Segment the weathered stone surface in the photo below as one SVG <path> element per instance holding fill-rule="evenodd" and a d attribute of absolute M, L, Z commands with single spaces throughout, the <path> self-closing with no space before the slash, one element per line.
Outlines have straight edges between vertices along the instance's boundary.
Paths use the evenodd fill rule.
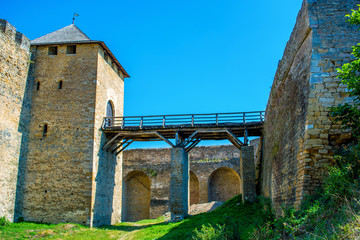
<path fill-rule="evenodd" d="M 305 0 L 298 16 L 296 24 L 278 67 L 274 80 L 267 107 L 263 141 L 264 151 L 261 172 L 261 193 L 272 198 L 275 206 L 279 211 L 282 204 L 297 205 L 301 204 L 304 195 L 313 193 L 321 181 L 327 165 L 331 164 L 333 151 L 340 142 L 349 136 L 345 136 L 339 125 L 333 124 L 328 114 L 329 106 L 336 105 L 345 101 L 347 96 L 344 86 L 339 84 L 336 69 L 351 59 L 351 46 L 355 45 L 360 39 L 358 31 L 347 23 L 344 16 L 357 6 L 360 2 L 353 0 L 337 0 L 329 1 L 321 0 L 315 1 Z M 330 160 L 319 165 L 319 159 L 327 159 Z"/>
<path fill-rule="evenodd" d="M 150 204 L 151 184 L 150 179 L 144 172 L 138 171 L 132 171 L 124 180 L 124 193 L 123 208 L 122 221 L 138 221 L 144 219 L 150 219 Z"/>
<path fill-rule="evenodd" d="M 123 116 L 124 98 L 124 76 L 112 63 L 110 58 L 104 59 L 104 50 L 100 48 L 97 55 L 97 69 L 96 92 L 95 117 L 94 128 L 94 138 L 93 142 L 94 148 L 93 173 L 92 208 L 94 209 L 93 222 L 94 225 L 113 224 L 121 221 L 122 171 L 122 154 L 116 156 L 108 152 L 101 150 L 102 146 L 110 139 L 105 139 L 105 135 L 102 133 L 101 128 L 103 122 L 103 118 L 106 114 L 106 108 L 108 101 L 111 101 L 114 116 Z"/>
<path fill-rule="evenodd" d="M 116 223 L 120 221 L 121 207 L 121 157 L 117 158 L 112 154 L 101 151 L 101 144 L 105 142 L 101 129 L 102 119 L 105 115 L 107 102 L 111 100 L 115 109 L 115 114 L 122 115 L 123 111 L 123 76 L 119 74 L 112 68 L 111 63 L 104 60 L 104 50 L 100 44 L 94 43 L 76 45 L 76 54 L 66 54 L 67 45 L 56 45 L 58 49 L 57 55 L 49 55 L 49 46 L 43 45 L 31 47 L 36 55 L 33 79 L 31 118 L 29 134 L 29 148 L 26 169 L 23 216 L 25 220 L 56 223 L 61 222 L 73 222 L 91 226 L 95 225 Z M 61 89 L 59 83 L 62 82 Z"/>
<path fill-rule="evenodd" d="M 242 187 L 240 177 L 233 169 L 225 167 L 221 167 L 213 172 L 210 177 L 208 181 L 209 190 L 209 202 L 214 201 L 218 201 L 223 202 L 230 199 L 235 196 L 243 192 L 241 188 Z M 254 178 L 252 184 L 255 190 L 255 180 Z M 255 177 L 255 173 L 253 170 L 253 174 Z M 254 159 L 254 155 L 252 159 Z"/>
<path fill-rule="evenodd" d="M 188 215 L 189 203 L 189 164 L 188 155 L 184 148 L 180 147 L 175 147 L 171 149 L 170 174 L 170 205 L 171 221 L 177 221 L 182 220 Z"/>
<path fill-rule="evenodd" d="M 4 216 L 8 219 L 12 221 L 14 220 L 17 190 L 18 178 L 22 178 L 21 163 L 24 159 L 24 152 L 22 152 L 21 145 L 26 138 L 27 133 L 27 120 L 28 103 L 23 104 L 27 99 L 25 98 L 26 82 L 30 57 L 29 49 L 30 47 L 30 41 L 22 34 L 16 31 L 15 27 L 4 20 L 0 19 L 0 111 L 0 217 Z"/>
<path fill-rule="evenodd" d="M 242 179 L 241 190 L 243 202 L 247 201 L 250 202 L 254 202 L 256 198 L 255 179 L 255 164 L 254 157 L 255 159 L 254 151 L 254 147 L 252 146 L 243 146 L 241 149 L 240 167 L 241 179 Z"/>
<path fill-rule="evenodd" d="M 240 193 L 241 184 L 240 173 L 240 151 L 235 147 L 227 144 L 223 146 L 196 147 L 189 152 L 190 170 L 190 205 L 197 202 L 204 203 L 209 202 L 212 196 L 218 196 L 221 201 L 227 200 Z M 133 174 L 137 172 L 141 172 L 145 174 L 150 178 L 151 186 L 150 218 L 156 218 L 169 211 L 170 179 L 170 162 L 171 148 L 163 149 L 134 149 L 124 151 L 123 158 L 123 167 L 124 184 L 126 185 L 127 179 Z M 126 193 L 124 193 L 124 199 L 129 199 Z M 127 205 L 123 204 L 123 210 Z"/>

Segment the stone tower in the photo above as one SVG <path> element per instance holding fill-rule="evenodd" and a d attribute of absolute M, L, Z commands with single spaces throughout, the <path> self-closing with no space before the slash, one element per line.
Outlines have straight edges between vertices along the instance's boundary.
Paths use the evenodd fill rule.
<path fill-rule="evenodd" d="M 32 83 L 31 96 L 31 117 L 29 129 L 28 153 L 25 166 L 25 177 L 23 189 L 22 210 L 20 214 L 26 221 L 49 222 L 53 223 L 62 222 L 73 222 L 91 226 L 106 224 L 112 224 L 120 221 L 121 211 L 121 171 L 122 157 L 101 151 L 102 143 L 106 140 L 101 131 L 103 117 L 107 115 L 123 116 L 124 78 L 130 77 L 105 44 L 100 41 L 93 41 L 73 24 L 36 39 L 31 42 L 33 70 L 29 79 Z"/>

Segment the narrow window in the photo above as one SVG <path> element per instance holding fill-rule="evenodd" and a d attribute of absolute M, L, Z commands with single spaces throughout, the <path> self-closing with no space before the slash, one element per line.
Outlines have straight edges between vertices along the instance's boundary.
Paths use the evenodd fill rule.
<path fill-rule="evenodd" d="M 66 54 L 76 54 L 76 45 L 67 45 Z"/>
<path fill-rule="evenodd" d="M 59 81 L 58 85 L 58 89 L 62 89 L 63 81 Z"/>
<path fill-rule="evenodd" d="M 5 20 L 1 20 L 0 21 L 2 24 L 0 24 L 0 30 L 3 32 L 5 32 L 6 28 L 5 25 L 7 25 L 2 23 L 4 22 L 1 22 Z"/>
<path fill-rule="evenodd" d="M 104 58 L 107 63 L 108 61 L 108 56 L 106 52 L 104 52 Z"/>
<path fill-rule="evenodd" d="M 48 125 L 45 123 L 43 127 L 43 137 L 46 137 L 48 132 Z"/>
<path fill-rule="evenodd" d="M 58 47 L 56 46 L 52 46 L 54 47 L 49 47 L 48 50 L 48 55 L 57 55 L 58 51 Z"/>
<path fill-rule="evenodd" d="M 39 90 L 40 88 L 40 84 L 39 80 L 36 84 L 36 89 Z"/>

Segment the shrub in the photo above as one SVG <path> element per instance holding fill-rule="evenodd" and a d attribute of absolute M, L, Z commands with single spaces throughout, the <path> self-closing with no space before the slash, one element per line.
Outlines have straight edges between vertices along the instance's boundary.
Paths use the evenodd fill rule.
<path fill-rule="evenodd" d="M 10 224 L 10 221 L 4 216 L 0 218 L 0 226 L 5 226 Z"/>
<path fill-rule="evenodd" d="M 221 225 L 217 224 L 216 225 L 214 228 L 211 224 L 206 224 L 208 225 L 202 225 L 202 226 L 200 230 L 196 229 L 194 230 L 194 234 L 192 238 L 194 240 L 223 240 L 230 239 L 228 236 L 227 231 L 226 233 L 225 225 Z"/>
<path fill-rule="evenodd" d="M 336 198 L 337 199 L 341 199 L 345 197 L 350 197 L 351 195 L 351 188 L 349 187 L 351 184 L 348 171 L 345 169 L 340 168 L 336 167 L 331 167 L 329 171 L 329 176 L 325 179 L 324 184 L 324 192 L 327 196 Z"/>

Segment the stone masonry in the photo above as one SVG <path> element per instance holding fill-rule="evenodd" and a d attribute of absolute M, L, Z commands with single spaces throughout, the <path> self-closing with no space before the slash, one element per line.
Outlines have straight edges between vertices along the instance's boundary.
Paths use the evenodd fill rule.
<path fill-rule="evenodd" d="M 123 158 L 123 189 L 128 189 L 128 193 L 124 190 L 123 210 L 127 209 L 133 213 L 133 206 L 150 206 L 145 209 L 138 209 L 137 216 L 148 216 L 155 219 L 169 211 L 170 181 L 170 162 L 171 148 L 165 148 L 163 149 L 134 149 L 124 151 Z M 240 150 L 231 145 L 196 147 L 189 152 L 190 171 L 189 178 L 190 204 L 203 203 L 211 201 L 225 201 L 241 193 L 240 164 Z M 131 214 L 124 214 L 123 221 L 144 219 L 143 217 L 134 219 Z M 139 198 L 139 195 L 150 197 Z M 133 186 L 129 191 L 128 186 Z M 150 188 L 145 187 L 148 183 Z M 141 185 L 136 183 L 141 181 Z M 143 176 L 146 176 L 146 181 Z"/>
<path fill-rule="evenodd" d="M 24 161 L 24 152 L 22 152 L 22 144 L 25 140 L 27 136 L 27 121 L 28 103 L 23 102 L 27 100 L 25 96 L 28 69 L 30 58 L 29 50 L 31 41 L 18 31 L 10 24 L 7 21 L 0 19 L 0 113 L 0 205 L 0 217 L 4 216 L 12 221 L 14 220 L 18 179 L 21 178 L 19 170 L 21 166 L 20 162 Z"/>
<path fill-rule="evenodd" d="M 170 149 L 136 150 L 125 151 L 124 158 L 101 150 L 107 140 L 101 130 L 103 117 L 107 115 L 109 104 L 115 117 L 123 115 L 124 78 L 129 77 L 118 61 L 103 42 L 91 40 L 73 24 L 32 41 L 30 46 L 30 41 L 5 20 L 0 20 L 0 193 L 0 217 L 5 216 L 12 221 L 22 217 L 27 221 L 48 222 L 73 222 L 91 226 L 116 223 L 123 219 L 132 221 L 160 216 L 170 209 Z M 351 133 L 331 121 L 328 107 L 350 101 L 344 86 L 338 83 L 336 68 L 352 60 L 351 47 L 360 41 L 359 31 L 347 23 L 344 16 L 357 8 L 360 0 L 304 0 L 294 28 L 277 69 L 267 106 L 263 135 L 261 139 L 253 142 L 256 147 L 245 147 L 242 152 L 232 146 L 202 147 L 193 149 L 189 154 L 189 163 L 184 185 L 191 186 L 182 191 L 190 194 L 182 203 L 191 204 L 226 200 L 241 192 L 251 201 L 255 195 L 255 187 L 246 183 L 257 182 L 257 192 L 271 198 L 279 214 L 281 205 L 300 206 L 305 196 L 313 193 L 320 186 L 327 167 L 333 163 L 333 154 L 339 145 L 351 140 Z M 243 165 L 256 170 L 248 171 Z"/>
<path fill-rule="evenodd" d="M 351 100 L 347 98 L 345 86 L 338 83 L 336 68 L 351 60 L 351 47 L 360 41 L 360 36 L 358 31 L 346 22 L 345 14 L 351 13 L 351 9 L 356 9 L 360 1 L 350 0 L 305 0 L 299 13 L 295 27 L 286 46 L 283 57 L 279 64 L 275 76 L 266 111 L 266 119 L 264 127 L 263 150 L 263 159 L 261 165 L 261 193 L 272 198 L 274 204 L 277 209 L 283 204 L 299 206 L 305 196 L 313 193 L 320 184 L 328 166 L 333 162 L 332 156 L 338 145 L 351 138 L 350 133 L 331 121 L 328 107 Z"/>
<path fill-rule="evenodd" d="M 177 221 L 182 220 L 188 215 L 189 203 L 189 181 L 190 183 L 189 174 L 189 165 L 188 154 L 183 147 L 175 147 L 171 149 L 171 153 L 170 170 L 171 174 L 170 179 L 170 203 L 171 221 Z"/>
<path fill-rule="evenodd" d="M 32 87 L 31 92 L 32 97 L 31 116 L 29 128 L 29 139 L 25 173 L 23 204 L 21 216 L 27 221 L 48 222 L 54 223 L 63 222 L 73 222 L 91 226 L 106 224 L 112 224 L 120 221 L 121 211 L 121 155 L 117 156 L 101 150 L 101 146 L 106 140 L 101 130 L 103 118 L 106 114 L 107 103 L 111 101 L 114 113 L 120 117 L 123 113 L 123 92 L 125 75 L 115 62 L 106 46 L 101 42 L 89 40 L 74 24 L 33 41 L 31 49 L 34 57 L 34 70 L 31 74 Z M 52 37 L 56 41 L 63 36 L 71 36 L 71 34 L 85 38 L 84 40 L 51 42 Z"/>
<path fill-rule="evenodd" d="M 246 147 L 242 147 L 241 151 L 240 164 L 240 169 L 241 177 L 243 184 L 241 184 L 241 187 L 242 199 L 244 203 L 246 201 L 251 202 L 255 201 L 256 197 L 255 178 L 255 174 L 254 147 L 252 146 L 244 146 Z"/>

